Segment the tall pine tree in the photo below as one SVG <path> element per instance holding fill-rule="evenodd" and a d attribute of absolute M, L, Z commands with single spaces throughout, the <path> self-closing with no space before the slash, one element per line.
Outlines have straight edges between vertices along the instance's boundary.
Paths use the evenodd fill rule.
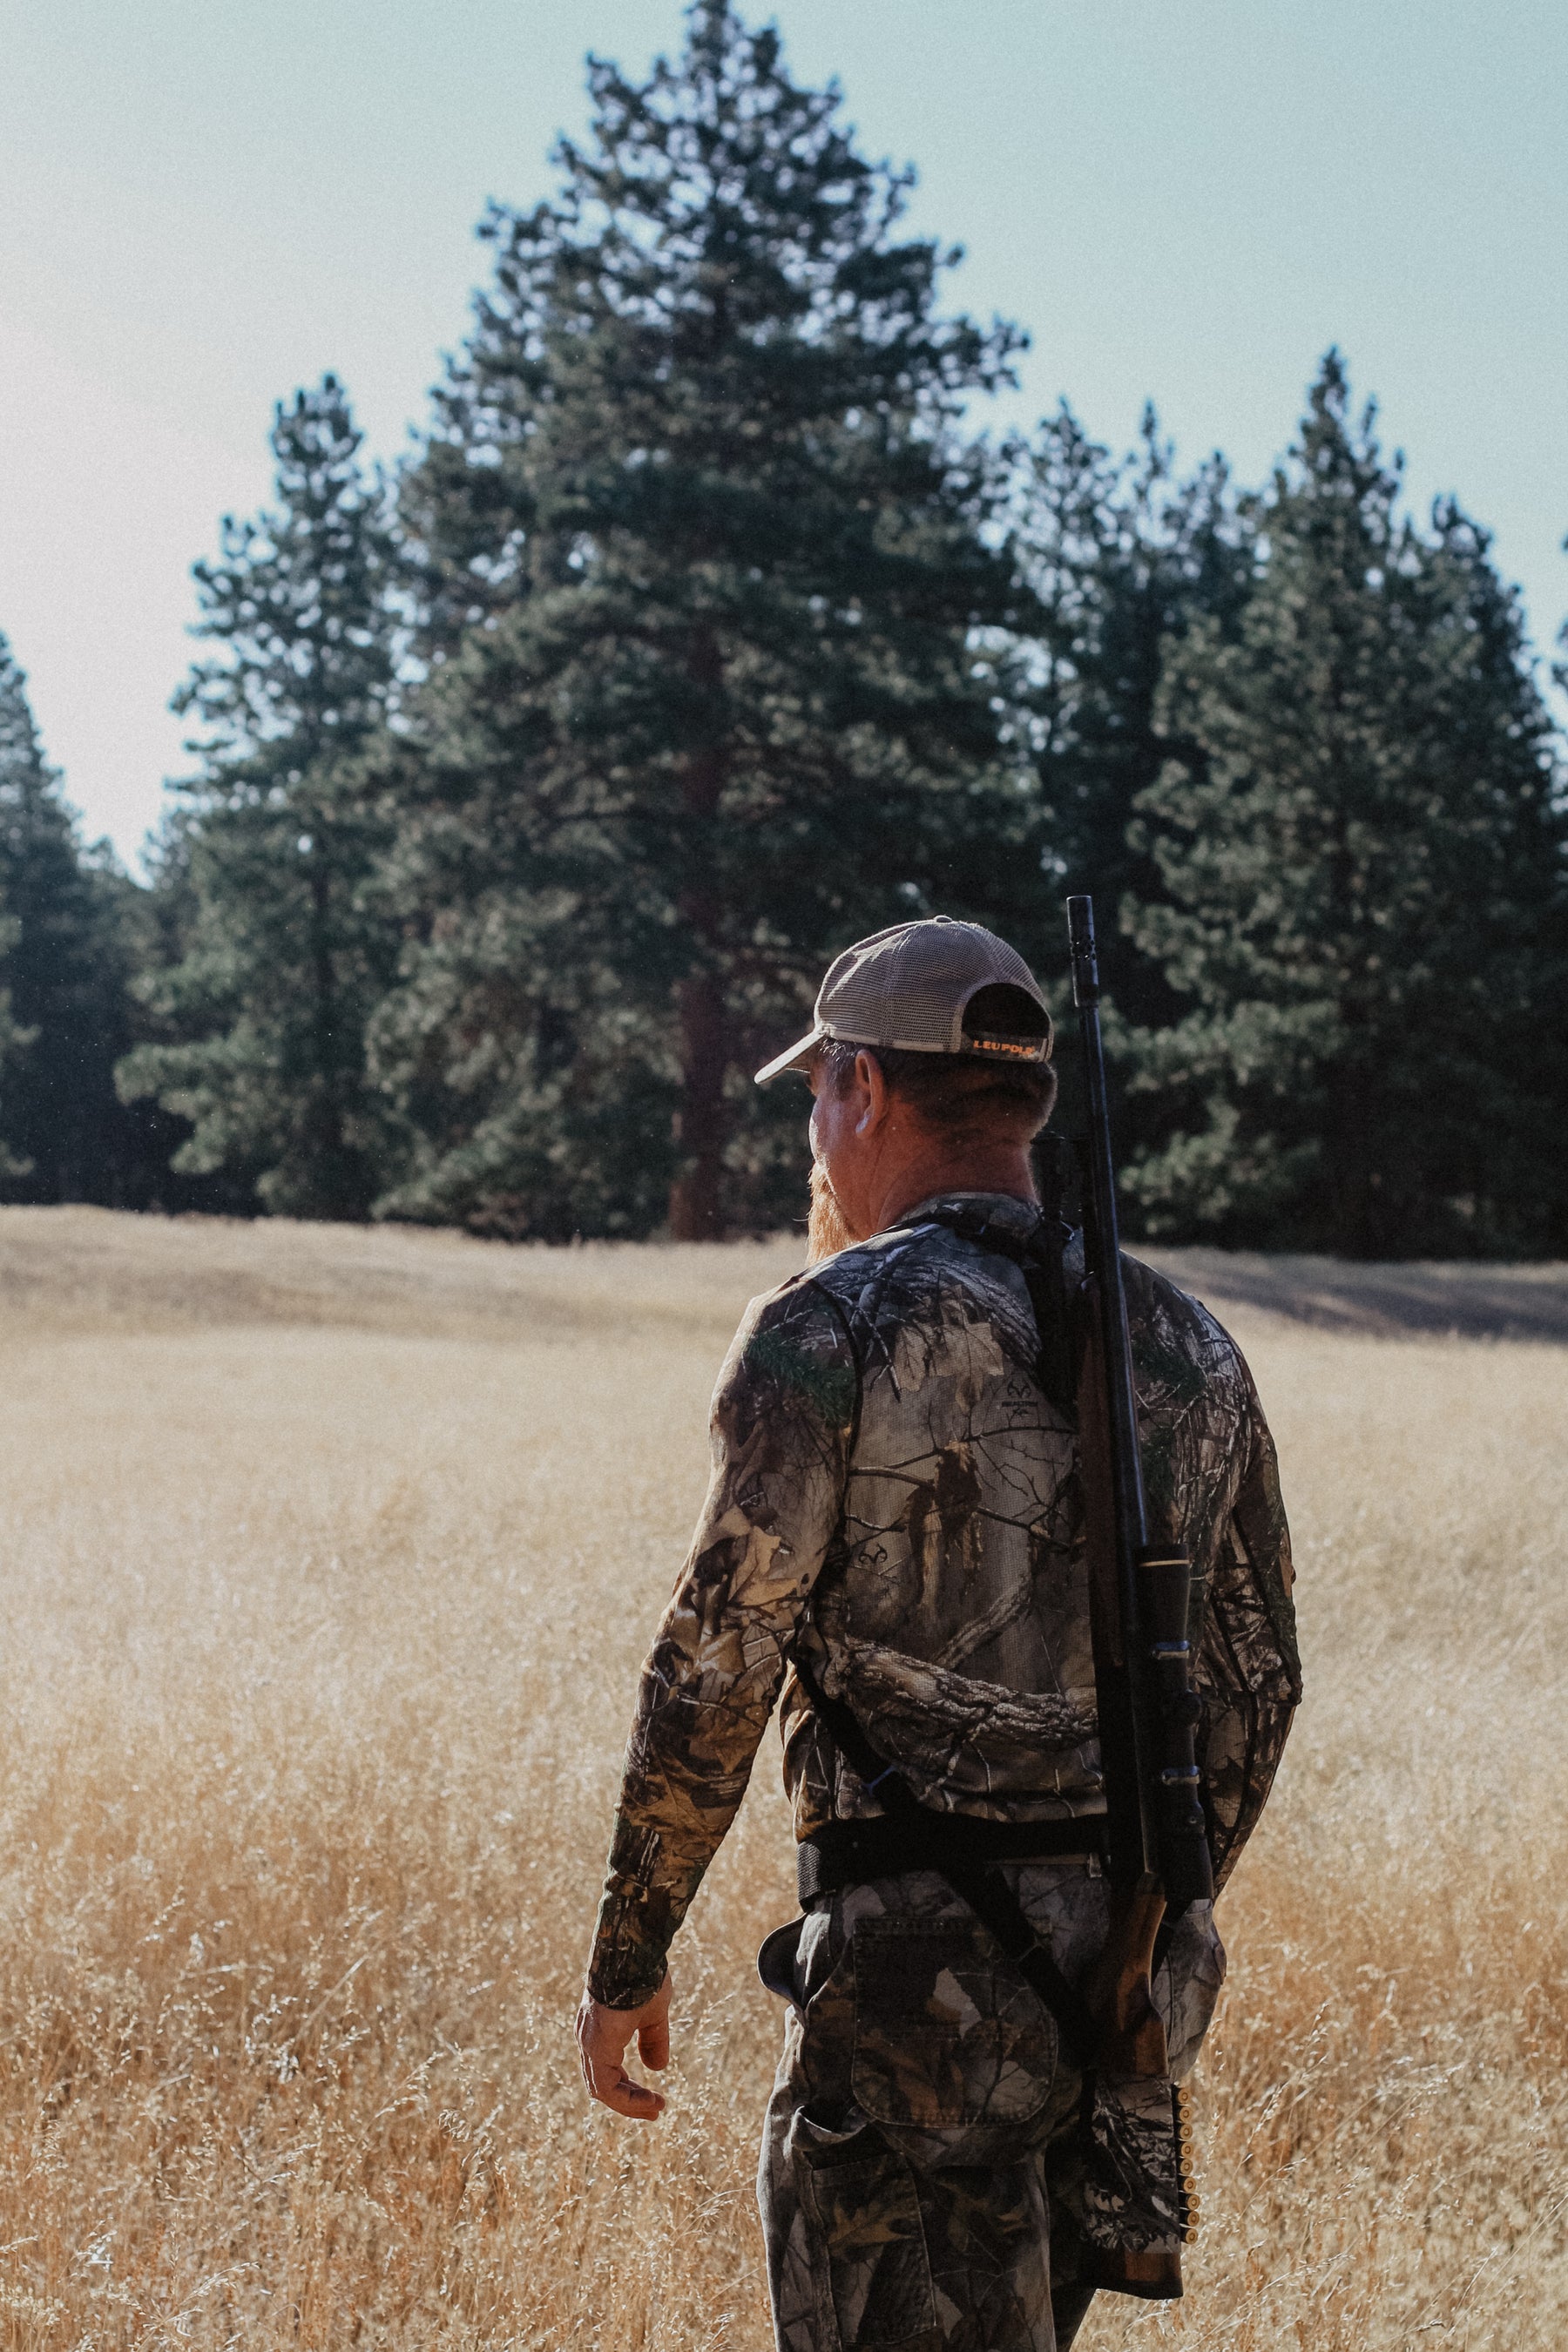
<path fill-rule="evenodd" d="M 195 566 L 203 635 L 225 650 L 196 667 L 174 706 L 201 723 L 202 772 L 183 792 L 165 861 L 183 898 L 179 961 L 150 976 L 145 991 L 161 1037 L 139 1046 L 121 1066 L 119 1083 L 127 1099 L 152 1095 L 192 1125 L 174 1168 L 252 1181 L 263 1206 L 275 1213 L 327 1218 L 363 1218 L 384 1181 L 387 1147 L 384 1100 L 365 1077 L 365 1029 L 395 969 L 396 932 L 373 897 L 377 861 L 387 839 L 372 771 L 395 665 L 391 542 L 380 485 L 366 477 L 346 393 L 331 374 L 275 414 L 276 506 L 255 521 L 224 520 L 220 558 Z"/>
<path fill-rule="evenodd" d="M 974 634 L 1019 620 L 1010 560 L 983 532 L 997 492 L 958 432 L 962 402 L 1005 379 L 1018 336 L 938 312 L 939 251 L 897 234 L 909 176 L 864 162 L 839 120 L 837 89 L 803 89 L 786 73 L 776 32 L 749 32 L 724 0 L 697 0 L 682 57 L 639 85 L 592 60 L 593 140 L 560 145 L 561 193 L 525 216 L 494 209 L 483 227 L 496 261 L 471 342 L 440 395 L 437 431 L 406 488 L 405 517 L 421 556 L 427 679 L 414 713 L 396 871 L 412 945 L 404 986 L 377 1020 L 376 1053 L 420 1146 L 388 1210 L 516 1233 L 647 1231 L 708 1236 L 738 1221 L 776 1220 L 799 1188 L 798 1103 L 756 1102 L 748 1074 L 800 1021 L 826 958 L 856 934 L 927 909 L 978 907 L 989 866 L 1023 840 L 1031 804 L 1001 752 L 994 687 Z"/>
<path fill-rule="evenodd" d="M 1157 865 L 1169 903 L 1142 908 L 1134 935 L 1191 1008 L 1172 1027 L 1134 1039 L 1135 1084 L 1160 1097 L 1174 1133 L 1130 1171 L 1127 1182 L 1153 1230 L 1384 1256 L 1466 1249 L 1560 1250 L 1568 1241 L 1568 1184 L 1561 1139 L 1568 1105 L 1567 822 L 1554 791 L 1549 722 L 1532 680 L 1517 600 L 1497 579 L 1484 534 L 1445 500 L 1424 532 L 1400 512 L 1398 471 L 1381 457 L 1372 411 L 1353 421 L 1344 365 L 1331 352 L 1314 386 L 1298 445 L 1254 512 L 1259 559 L 1237 638 L 1204 619 L 1172 648 L 1160 709 L 1173 756 L 1142 798 L 1144 848 Z"/>
<path fill-rule="evenodd" d="M 1119 459 L 1090 438 L 1065 402 L 1017 454 L 1016 545 L 1039 608 L 1036 628 L 1023 652 L 1017 698 L 1037 765 L 1046 825 L 1060 893 L 1092 891 L 1101 902 L 1110 953 L 1118 956 L 1109 918 L 1130 888 L 1147 898 L 1158 890 L 1158 870 L 1128 840 L 1137 802 L 1171 754 L 1155 722 L 1156 698 L 1170 643 L 1202 616 L 1232 640 L 1251 583 L 1251 540 L 1224 460 L 1216 456 L 1180 480 L 1152 407 L 1144 411 L 1138 449 Z M 1123 1013 L 1136 1017 L 1169 1008 L 1161 970 L 1135 953 L 1121 955 L 1118 996 Z M 1055 906 L 1047 961 L 1063 961 Z"/>
<path fill-rule="evenodd" d="M 137 1197 L 135 1137 L 115 1097 L 114 1062 L 129 1042 L 130 908 L 132 887 L 116 869 L 106 847 L 85 853 L 58 775 L 44 758 L 21 670 L 0 635 L 0 1139 L 4 1198 L 38 1203 L 86 1201 L 112 1205 Z"/>
<path fill-rule="evenodd" d="M 998 893 L 996 918 L 1049 981 L 1067 985 L 1062 902 L 1069 893 L 1091 892 L 1099 911 L 1109 1022 L 1163 1025 L 1181 1009 L 1159 963 L 1116 925 L 1117 911 L 1130 892 L 1148 903 L 1164 895 L 1158 867 L 1130 838 L 1136 803 L 1171 754 L 1154 718 L 1160 680 L 1171 643 L 1203 615 L 1232 640 L 1251 578 L 1250 535 L 1224 460 L 1215 455 L 1182 480 L 1151 406 L 1143 413 L 1138 447 L 1120 458 L 1091 439 L 1066 403 L 1013 453 L 1015 546 L 1037 608 L 1033 628 L 1005 666 L 1017 731 L 1029 749 L 1039 787 L 1039 827 L 1047 848 L 1047 877 L 1027 864 L 1010 868 L 1011 894 Z M 1123 1097 L 1119 1088 L 1115 1118 L 1124 1150 L 1161 1142 L 1169 1128 L 1165 1108 L 1150 1096 Z M 1080 1121 L 1079 1074 L 1072 1055 L 1064 1060 L 1061 1124 Z"/>

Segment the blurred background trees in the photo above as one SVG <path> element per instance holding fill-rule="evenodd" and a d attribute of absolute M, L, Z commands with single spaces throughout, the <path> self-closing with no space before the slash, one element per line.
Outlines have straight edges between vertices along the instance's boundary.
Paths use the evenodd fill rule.
<path fill-rule="evenodd" d="M 717 1234 L 796 1216 L 804 1186 L 803 1098 L 787 1085 L 760 1097 L 749 1073 L 800 1027 L 830 955 L 879 925 L 938 909 L 990 920 L 1060 981 L 1063 897 L 1092 888 L 1107 940 L 1131 1232 L 1367 1255 L 1568 1252 L 1568 822 L 1559 751 L 1518 607 L 1479 528 L 1447 500 L 1419 524 L 1335 353 L 1323 362 L 1295 444 L 1261 492 L 1240 489 L 1217 455 L 1183 477 L 1151 411 L 1133 453 L 1101 447 L 1066 405 L 1026 437 L 979 436 L 970 404 L 1007 380 L 1019 331 L 942 310 L 943 252 L 900 228 L 908 176 L 859 156 L 833 89 L 805 89 L 724 0 L 696 0 L 682 56 L 637 85 L 594 60 L 592 137 L 558 147 L 559 194 L 531 213 L 486 217 L 492 268 L 422 444 L 394 483 L 365 472 L 346 393 L 331 375 L 276 414 L 277 498 L 195 571 L 209 654 L 182 692 L 198 751 L 142 888 L 82 845 L 38 747 L 15 665 L 0 664 L 0 1189 L 8 1196 L 454 1222 L 499 1235 Z"/>

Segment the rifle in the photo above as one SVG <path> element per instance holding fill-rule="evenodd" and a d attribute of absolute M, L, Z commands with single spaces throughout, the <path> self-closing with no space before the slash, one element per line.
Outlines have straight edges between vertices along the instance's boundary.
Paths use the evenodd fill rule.
<path fill-rule="evenodd" d="M 1150 1543 L 1116 1207 L 1092 904 L 1086 895 L 1067 901 L 1073 995 L 1080 1019 L 1088 1098 L 1084 1200 L 1086 1340 L 1079 1398 L 1080 1457 L 1085 1492 L 1092 1632 L 1103 1769 L 1106 1780 L 1112 1918 L 1110 1937 L 1084 1991 L 1100 2037 L 1096 2073 L 1156 2124 L 1162 2096 L 1176 2146 L 1166 2180 L 1175 2221 L 1164 2242 L 1136 2251 L 1110 2247 L 1101 2257 L 1100 2284 L 1146 2295 L 1180 2295 L 1180 2241 L 1191 2237 L 1197 2206 L 1187 2179 L 1182 2095 L 1169 2086 L 1165 2033 L 1151 1990 L 1163 1935 L 1191 1903 L 1213 1896 L 1212 1871 L 1193 1740 L 1202 1706 L 1191 1686 L 1188 1626 L 1191 1564 L 1180 1552 Z"/>

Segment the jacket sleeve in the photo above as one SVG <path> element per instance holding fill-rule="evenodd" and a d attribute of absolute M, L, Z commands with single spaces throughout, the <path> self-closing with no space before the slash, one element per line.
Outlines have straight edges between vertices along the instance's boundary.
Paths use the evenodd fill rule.
<path fill-rule="evenodd" d="M 720 1376 L 711 1414 L 712 1475 L 688 1559 L 643 1667 L 586 1983 L 592 1998 L 615 2007 L 637 2007 L 658 1989 L 669 1944 L 743 1797 L 754 1756 L 783 1683 L 792 1642 L 840 1517 L 858 1383 L 844 1323 L 823 1292 L 801 1279 L 750 1308 Z"/>
<path fill-rule="evenodd" d="M 1276 1452 L 1251 1377 L 1241 1366 L 1247 1400 L 1238 1442 L 1238 1476 L 1232 1504 L 1209 1570 L 1206 1609 L 1194 1675 L 1204 1707 L 1197 1750 L 1208 1797 L 1216 1891 L 1228 1878 L 1268 1798 L 1301 1690 L 1289 1536 L 1280 1491 Z"/>

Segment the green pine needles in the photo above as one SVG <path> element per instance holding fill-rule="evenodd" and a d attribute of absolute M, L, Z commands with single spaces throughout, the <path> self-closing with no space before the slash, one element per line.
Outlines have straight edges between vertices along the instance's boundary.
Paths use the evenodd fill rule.
<path fill-rule="evenodd" d="M 143 1206 L 156 1184 L 170 1139 L 156 1110 L 126 1111 L 115 1097 L 114 1068 L 136 1035 L 132 975 L 151 947 L 148 898 L 118 869 L 105 844 L 85 848 L 57 772 L 45 761 L 20 666 L 0 635 L 0 1200 L 35 1203 L 77 1199 L 108 1205 Z"/>
<path fill-rule="evenodd" d="M 1163 892 L 1128 909 L 1133 940 L 1159 966 L 1183 1009 L 1168 1026 L 1133 1029 L 1125 1042 L 1131 1085 L 1158 1097 L 1171 1125 L 1127 1177 L 1150 1231 L 1389 1255 L 1558 1248 L 1568 1212 L 1561 1121 L 1568 1096 L 1568 943 L 1563 800 L 1553 793 L 1549 722 L 1530 672 L 1517 602 L 1491 568 L 1486 535 L 1445 500 L 1424 532 L 1398 510 L 1398 472 L 1381 458 L 1372 410 L 1354 423 L 1343 363 L 1331 352 L 1320 373 L 1297 446 L 1246 517 L 1255 546 L 1253 583 L 1237 617 L 1201 614 L 1164 655 L 1156 720 L 1170 757 L 1137 801 L 1131 844 L 1153 862 Z"/>

